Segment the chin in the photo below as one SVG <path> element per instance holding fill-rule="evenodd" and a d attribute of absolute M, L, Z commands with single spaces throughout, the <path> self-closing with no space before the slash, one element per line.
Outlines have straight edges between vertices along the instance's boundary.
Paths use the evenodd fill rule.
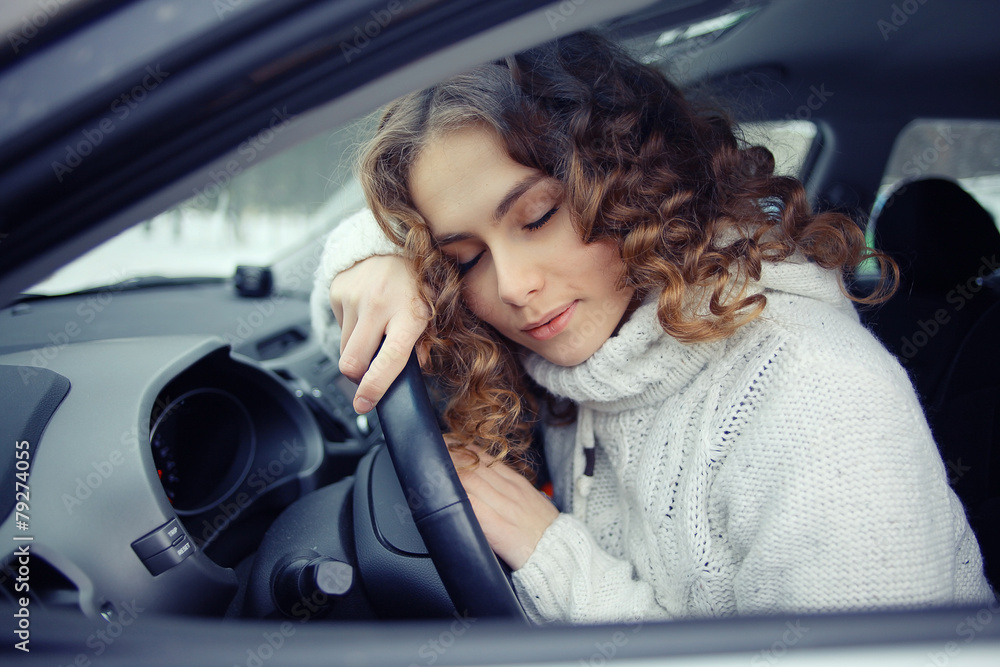
<path fill-rule="evenodd" d="M 551 363 L 560 366 L 568 367 L 577 365 L 584 362 L 592 356 L 601 346 L 588 343 L 589 344 L 579 345 L 571 345 L 567 343 L 560 344 L 559 342 L 553 341 L 553 345 L 543 350 L 535 350 L 535 352 Z"/>

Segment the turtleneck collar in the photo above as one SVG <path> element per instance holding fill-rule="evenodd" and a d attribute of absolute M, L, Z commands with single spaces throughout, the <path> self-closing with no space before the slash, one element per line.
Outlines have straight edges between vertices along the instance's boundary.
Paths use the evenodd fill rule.
<path fill-rule="evenodd" d="M 615 411 L 659 402 L 686 386 L 708 362 L 717 343 L 684 344 L 666 334 L 657 319 L 657 295 L 653 294 L 643 302 L 620 328 L 617 335 L 611 337 L 587 360 L 574 366 L 565 367 L 554 364 L 535 354 L 530 354 L 524 361 L 526 371 L 534 380 L 554 394 L 571 400 L 581 406 L 600 411 Z"/>
<path fill-rule="evenodd" d="M 535 354 L 529 354 L 524 361 L 525 370 L 534 380 L 557 396 L 568 398 L 582 407 L 601 412 L 635 408 L 660 402 L 684 388 L 729 341 L 725 340 L 706 343 L 682 343 L 664 332 L 657 319 L 657 293 L 647 298 L 613 336 L 587 360 L 575 366 L 565 367 L 554 364 Z M 779 263 L 764 263 L 760 281 L 750 286 L 748 292 L 785 293 L 811 297 L 853 312 L 853 307 L 841 292 L 838 274 L 803 260 L 790 259 Z"/>

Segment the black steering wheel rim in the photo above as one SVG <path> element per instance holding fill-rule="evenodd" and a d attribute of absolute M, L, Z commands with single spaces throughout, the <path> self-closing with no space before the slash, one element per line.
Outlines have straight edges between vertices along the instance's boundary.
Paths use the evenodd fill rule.
<path fill-rule="evenodd" d="M 415 353 L 411 354 L 406 366 L 377 405 L 377 412 L 392 462 L 417 527 L 445 588 L 459 613 L 476 618 L 496 617 L 526 619 L 509 580 L 482 532 L 467 495 L 458 477 L 442 436 Z"/>

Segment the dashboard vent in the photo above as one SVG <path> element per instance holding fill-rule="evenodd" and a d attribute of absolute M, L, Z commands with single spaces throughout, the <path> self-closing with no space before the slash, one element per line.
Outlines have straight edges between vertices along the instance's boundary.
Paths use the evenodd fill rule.
<path fill-rule="evenodd" d="M 263 361 L 277 358 L 285 355 L 292 349 L 303 343 L 308 338 L 307 334 L 298 328 L 290 328 L 259 342 L 256 346 L 258 360 Z"/>

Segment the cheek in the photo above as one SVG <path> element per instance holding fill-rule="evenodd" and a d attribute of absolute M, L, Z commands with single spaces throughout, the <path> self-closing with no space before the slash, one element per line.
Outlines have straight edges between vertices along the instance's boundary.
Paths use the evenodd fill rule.
<path fill-rule="evenodd" d="M 610 241 L 603 241 L 587 246 L 590 261 L 596 270 L 595 275 L 600 276 L 601 280 L 609 284 L 613 290 L 624 273 L 625 265 L 621 258 L 616 244 Z"/>
<path fill-rule="evenodd" d="M 485 277 L 477 274 L 473 277 L 467 277 L 463 284 L 462 293 L 462 300 L 477 318 L 493 324 L 492 316 L 496 310 L 497 304 L 495 300 L 491 300 L 489 296 L 491 292 L 487 289 L 489 280 Z M 495 288 L 492 293 L 496 292 Z"/>

